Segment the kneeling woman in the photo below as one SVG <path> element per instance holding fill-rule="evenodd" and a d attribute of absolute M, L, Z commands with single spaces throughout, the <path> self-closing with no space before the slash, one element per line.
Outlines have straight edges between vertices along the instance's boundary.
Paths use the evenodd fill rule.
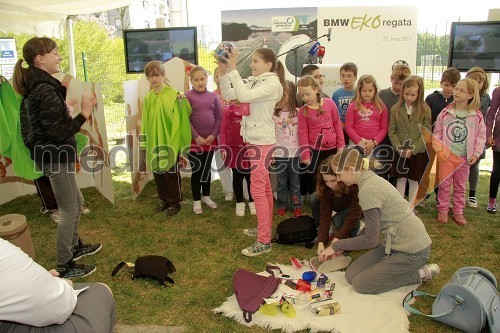
<path fill-rule="evenodd" d="M 330 225 L 332 224 L 336 229 L 333 234 L 333 241 L 337 240 L 357 236 L 360 226 L 360 219 L 362 215 L 362 211 L 358 201 L 358 185 L 347 186 L 341 182 L 339 178 L 334 172 L 331 165 L 333 158 L 333 154 L 322 161 L 317 171 L 316 192 L 312 194 L 310 199 L 313 216 L 316 222 L 319 223 L 318 232 L 318 248 L 317 252 L 319 256 L 324 250 L 329 238 Z M 337 212 L 332 218 L 332 211 Z"/>
<path fill-rule="evenodd" d="M 439 273 L 439 267 L 435 264 L 425 264 L 429 261 L 431 240 L 422 222 L 409 207 L 408 203 L 391 184 L 370 170 L 370 161 L 362 156 L 356 149 L 345 149 L 335 155 L 332 161 L 332 168 L 342 182 L 349 186 L 357 183 L 359 190 L 359 203 L 363 211 L 365 226 L 365 232 L 353 238 L 334 240 L 331 246 L 321 253 L 320 259 L 324 260 L 331 256 L 341 255 L 343 251 L 366 249 L 372 249 L 361 256 L 348 267 L 345 275 L 348 282 L 352 285 L 356 292 L 364 294 L 379 294 L 399 287 L 420 283 L 431 279 L 435 275 Z M 379 245 L 381 232 L 385 240 Z"/>

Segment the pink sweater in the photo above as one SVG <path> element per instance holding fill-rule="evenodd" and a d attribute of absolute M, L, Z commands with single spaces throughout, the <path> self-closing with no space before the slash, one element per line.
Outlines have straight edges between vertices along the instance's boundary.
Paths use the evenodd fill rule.
<path fill-rule="evenodd" d="M 309 147 L 315 150 L 331 150 L 331 149 L 344 147 L 345 144 L 342 126 L 336 105 L 330 98 L 323 98 L 321 107 L 324 111 L 322 114 L 318 114 L 318 110 L 309 108 L 305 104 L 299 111 L 298 117 L 299 127 L 299 143 L 301 147 Z M 305 149 L 301 156 L 301 161 L 310 160 L 310 153 L 309 149 Z M 307 117 L 304 116 L 304 112 L 307 108 Z"/>
<path fill-rule="evenodd" d="M 345 129 L 350 139 L 356 144 L 360 142 L 362 138 L 369 140 L 375 140 L 379 145 L 387 135 L 388 127 L 388 123 L 389 115 L 386 106 L 382 103 L 383 109 L 381 113 L 374 103 L 362 103 L 366 110 L 368 110 L 363 113 L 357 109 L 355 100 L 348 107 L 346 116 Z"/>

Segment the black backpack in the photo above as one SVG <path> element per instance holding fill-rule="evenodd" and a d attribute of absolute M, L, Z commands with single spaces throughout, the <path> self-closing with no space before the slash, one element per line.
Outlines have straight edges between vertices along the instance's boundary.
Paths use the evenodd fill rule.
<path fill-rule="evenodd" d="M 314 219 L 310 216 L 306 215 L 302 215 L 302 216 L 290 218 L 284 220 L 279 223 L 276 230 L 277 234 L 273 241 L 277 243 L 283 244 L 306 243 L 310 243 L 317 237 L 318 233 L 316 224 Z"/>

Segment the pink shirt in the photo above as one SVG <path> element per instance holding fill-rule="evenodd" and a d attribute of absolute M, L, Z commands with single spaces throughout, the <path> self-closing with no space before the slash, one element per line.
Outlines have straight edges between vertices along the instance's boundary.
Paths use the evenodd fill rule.
<path fill-rule="evenodd" d="M 357 109 L 355 100 L 348 107 L 346 116 L 345 129 L 350 139 L 357 145 L 362 139 L 373 140 L 380 144 L 387 134 L 388 128 L 388 121 L 389 115 L 386 106 L 382 103 L 383 112 L 379 112 L 379 110 L 375 104 L 371 102 L 367 103 L 363 102 L 362 105 L 365 107 L 366 111 L 361 111 Z"/>
<path fill-rule="evenodd" d="M 295 117 L 289 117 L 290 113 L 289 111 L 284 111 L 282 110 L 279 117 L 275 115 L 273 117 L 276 125 L 275 129 L 277 149 L 274 151 L 273 156 L 280 158 L 294 158 L 299 147 L 299 138 L 298 115 L 298 111 Z"/>
<path fill-rule="evenodd" d="M 319 109 L 312 109 L 305 105 L 299 110 L 298 120 L 299 122 L 299 143 L 301 147 L 309 147 L 315 150 L 328 150 L 336 148 L 344 147 L 345 144 L 342 126 L 336 105 L 330 98 L 323 98 L 321 108 L 325 111 L 321 114 L 318 114 Z M 302 161 L 310 160 L 310 153 L 309 149 L 305 149 L 301 156 Z M 303 112 L 307 108 L 307 117 L 305 117 Z"/>

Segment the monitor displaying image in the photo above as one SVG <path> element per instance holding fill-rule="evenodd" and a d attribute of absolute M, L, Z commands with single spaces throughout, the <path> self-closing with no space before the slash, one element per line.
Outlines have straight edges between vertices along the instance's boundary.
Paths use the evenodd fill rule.
<path fill-rule="evenodd" d="M 487 72 L 500 72 L 500 21 L 487 21 L 485 22 L 453 22 L 451 27 L 450 38 L 450 49 L 448 62 L 448 66 L 454 67 L 464 72 L 475 66 L 481 67 Z"/>
<path fill-rule="evenodd" d="M 125 57 L 126 65 L 126 72 L 130 74 L 142 73 L 146 64 L 150 61 L 155 60 L 165 62 L 174 57 L 178 57 L 191 63 L 197 65 L 197 38 L 196 27 L 181 27 L 179 28 L 138 29 L 136 30 L 124 30 Z"/>

